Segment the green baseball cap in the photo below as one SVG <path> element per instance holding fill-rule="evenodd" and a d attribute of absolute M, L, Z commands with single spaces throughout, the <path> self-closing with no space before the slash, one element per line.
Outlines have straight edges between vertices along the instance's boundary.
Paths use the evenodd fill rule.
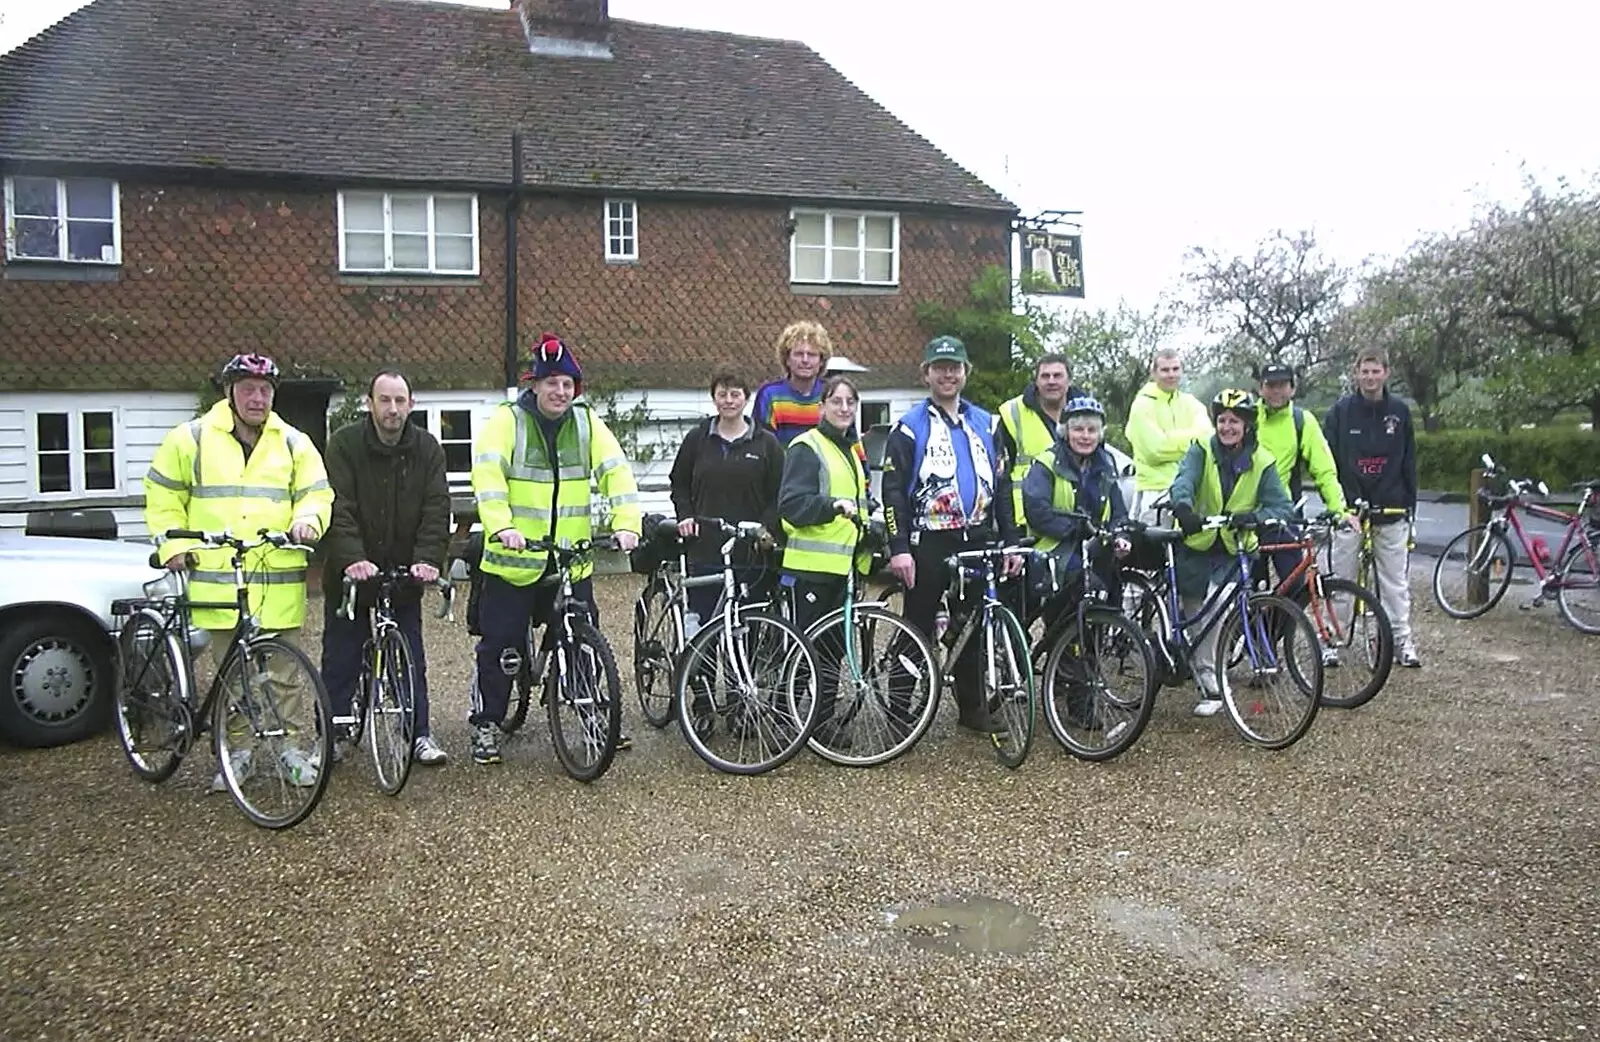
<path fill-rule="evenodd" d="M 923 366 L 940 361 L 957 361 L 970 366 L 967 350 L 962 341 L 953 336 L 941 335 L 929 341 L 925 349 Z"/>

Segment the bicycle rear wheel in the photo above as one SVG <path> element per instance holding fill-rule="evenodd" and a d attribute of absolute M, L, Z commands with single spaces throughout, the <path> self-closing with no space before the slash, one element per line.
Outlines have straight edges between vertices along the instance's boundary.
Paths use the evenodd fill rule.
<path fill-rule="evenodd" d="M 1025 760 L 1033 740 L 1036 724 L 1036 695 L 1027 636 L 1019 621 L 1010 610 L 1002 606 L 994 606 L 986 625 L 985 640 L 988 660 L 983 667 L 987 709 L 1001 728 L 990 736 L 997 759 L 1006 767 L 1017 768 Z"/>
<path fill-rule="evenodd" d="M 1146 638 L 1134 622 L 1112 608 L 1091 606 L 1085 609 L 1081 646 L 1075 621 L 1052 647 L 1043 670 L 1042 698 L 1048 723 L 1057 740 L 1074 756 L 1089 761 L 1107 761 L 1128 750 L 1140 737 L 1152 714 L 1159 685 L 1155 657 Z"/>
<path fill-rule="evenodd" d="M 296 825 L 312 812 L 326 789 L 332 753 L 331 713 L 329 699 L 318 671 L 302 650 L 269 635 L 252 641 L 244 653 L 230 655 L 220 682 L 214 709 L 213 727 L 216 753 L 223 778 L 239 809 L 256 825 L 277 830 Z"/>
<path fill-rule="evenodd" d="M 832 705 L 826 720 L 820 720 L 809 741 L 812 752 L 839 766 L 870 767 L 888 763 L 913 748 L 931 726 L 938 709 L 941 679 L 933 650 L 923 634 L 898 614 L 880 608 L 851 606 L 851 647 L 845 646 L 845 612 L 840 608 L 816 621 L 807 635 L 817 654 L 820 702 Z"/>
<path fill-rule="evenodd" d="M 1391 623 L 1376 594 L 1350 580 L 1318 574 L 1316 592 L 1305 586 L 1297 598 L 1314 627 L 1323 650 L 1324 685 L 1320 704 L 1338 708 L 1356 708 L 1369 702 L 1386 684 L 1394 664 L 1394 637 Z"/>
<path fill-rule="evenodd" d="M 612 650 L 601 632 L 584 618 L 571 619 L 571 644 L 556 644 L 551 650 L 552 660 L 546 667 L 546 699 L 549 727 L 558 761 L 569 776 L 580 782 L 594 782 L 607 771 L 616 753 L 622 730 L 622 710 L 620 684 Z"/>
<path fill-rule="evenodd" d="M 804 747 L 818 714 L 817 666 L 811 643 L 789 621 L 761 612 L 741 612 L 738 627 L 731 634 L 720 615 L 696 633 L 679 659 L 673 687 L 679 712 L 680 728 L 687 744 L 710 766 L 727 773 L 747 775 L 763 774 L 788 762 Z"/>
<path fill-rule="evenodd" d="M 1563 618 L 1580 632 L 1591 635 L 1600 634 L 1600 558 L 1592 544 L 1580 543 L 1571 550 L 1561 571 L 1557 588 L 1557 604 Z"/>
<path fill-rule="evenodd" d="M 1471 619 L 1483 615 L 1499 603 L 1510 583 L 1515 562 L 1511 546 L 1503 533 L 1491 529 L 1486 525 L 1478 525 L 1461 532 L 1447 544 L 1435 564 L 1432 579 L 1432 592 L 1439 607 L 1454 619 Z M 1485 595 L 1481 601 L 1474 597 L 1475 592 Z"/>
<path fill-rule="evenodd" d="M 670 605 L 670 591 L 660 571 L 650 577 L 635 604 L 633 664 L 636 693 L 644 718 L 650 726 L 660 730 L 672 721 L 675 703 L 673 696 L 674 663 L 681 650 L 678 646 L 678 629 L 674 622 Z"/>
<path fill-rule="evenodd" d="M 174 773 L 192 743 L 194 733 L 188 675 L 178 635 L 168 630 L 161 614 L 148 608 L 133 612 L 119 635 L 119 674 L 115 697 L 115 717 L 120 744 L 134 772 L 150 782 L 164 781 Z"/>
<path fill-rule="evenodd" d="M 1316 631 L 1303 611 L 1291 601 L 1270 593 L 1251 595 L 1245 613 L 1232 609 L 1220 626 L 1216 667 L 1224 706 L 1236 729 L 1247 741 L 1267 749 L 1283 749 L 1295 743 L 1310 729 L 1319 705 L 1323 682 L 1323 669 Z M 1233 657 L 1229 652 L 1242 646 L 1242 654 Z"/>
<path fill-rule="evenodd" d="M 415 735 L 415 671 L 408 643 L 397 626 L 381 633 L 378 648 L 378 664 L 367 690 L 366 730 L 376 778 L 381 791 L 388 795 L 396 795 L 404 788 L 412 767 Z"/>

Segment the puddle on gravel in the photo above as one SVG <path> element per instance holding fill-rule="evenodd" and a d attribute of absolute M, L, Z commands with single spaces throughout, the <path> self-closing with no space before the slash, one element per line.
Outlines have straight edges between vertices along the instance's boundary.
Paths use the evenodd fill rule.
<path fill-rule="evenodd" d="M 1040 925 L 1040 919 L 1008 901 L 973 895 L 885 912 L 888 922 L 901 933 L 912 948 L 958 954 L 964 953 L 1022 955 L 1032 947 Z"/>

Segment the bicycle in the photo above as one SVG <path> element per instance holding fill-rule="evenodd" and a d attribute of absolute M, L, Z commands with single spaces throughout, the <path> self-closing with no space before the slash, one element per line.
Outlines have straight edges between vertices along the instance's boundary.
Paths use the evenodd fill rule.
<path fill-rule="evenodd" d="M 1186 535 L 1179 529 L 1150 527 L 1143 530 L 1143 539 L 1162 547 L 1164 567 L 1155 578 L 1137 569 L 1123 569 L 1123 580 L 1136 624 L 1150 636 L 1163 686 L 1178 686 L 1191 677 L 1193 656 L 1213 630 L 1217 631 L 1216 655 L 1217 693 L 1234 727 L 1245 740 L 1266 749 L 1279 750 L 1293 745 L 1308 732 L 1319 707 L 1323 684 L 1323 666 L 1315 629 L 1297 604 L 1276 594 L 1252 591 L 1250 575 L 1251 556 L 1240 541 L 1235 550 L 1231 577 L 1209 590 L 1196 614 L 1186 617 L 1181 612 L 1174 548 Z M 1200 531 L 1218 531 L 1236 527 L 1228 514 L 1204 518 Z M 1242 666 L 1241 675 L 1235 680 L 1232 669 Z"/>
<path fill-rule="evenodd" d="M 1434 598 L 1439 607 L 1454 619 L 1478 618 L 1497 605 L 1509 587 L 1517 562 L 1507 532 L 1513 532 L 1536 576 L 1539 590 L 1525 607 L 1539 607 L 1549 593 L 1554 592 L 1561 615 L 1571 626 L 1586 634 L 1600 634 L 1600 566 L 1596 546 L 1600 536 L 1593 528 L 1598 481 L 1576 482 L 1573 488 L 1583 490 L 1577 510 L 1571 513 L 1529 500 L 1531 495 L 1549 496 L 1549 489 L 1541 480 L 1506 478 L 1507 495 L 1497 495 L 1480 488 L 1479 497 L 1499 514 L 1485 524 L 1472 526 L 1454 537 L 1444 548 L 1435 565 L 1432 582 Z M 1552 555 L 1540 536 L 1530 541 L 1518 512 L 1564 525 L 1560 546 Z M 1501 477 L 1491 455 L 1482 455 L 1488 478 Z"/>
<path fill-rule="evenodd" d="M 364 585 L 376 592 L 370 615 L 368 634 L 361 653 L 361 668 L 352 698 L 350 715 L 332 717 L 332 726 L 343 729 L 352 746 L 358 745 L 365 733 L 379 789 L 387 795 L 399 795 L 409 777 L 413 761 L 415 734 L 415 676 L 412 651 L 393 614 L 393 595 L 400 587 L 421 585 L 406 566 L 381 569 L 373 576 L 361 581 L 346 576 L 343 583 L 343 598 L 337 613 L 355 622 L 359 587 Z M 453 619 L 454 585 L 443 576 L 432 584 L 440 591 L 442 603 L 437 617 Z"/>
<path fill-rule="evenodd" d="M 592 557 L 596 544 L 587 538 L 568 546 L 549 539 L 526 541 L 528 551 L 549 553 L 556 568 L 537 581 L 556 587 L 547 625 L 530 618 L 511 693 L 511 702 L 500 730 L 511 735 L 525 723 L 535 686 L 539 687 L 556 756 L 563 770 L 575 780 L 588 783 L 597 780 L 608 770 L 618 750 L 622 731 L 620 683 L 611 646 L 593 621 L 589 605 L 573 596 L 572 568 Z M 535 638 L 540 625 L 545 625 L 542 640 Z M 573 719 L 564 723 L 566 713 Z"/>
<path fill-rule="evenodd" d="M 1393 670 L 1395 646 L 1392 624 L 1376 593 L 1355 582 L 1332 575 L 1332 534 L 1343 522 L 1341 515 L 1325 513 L 1306 523 L 1306 534 L 1296 539 L 1281 538 L 1276 543 L 1263 540 L 1259 548 L 1264 556 L 1276 551 L 1300 550 L 1302 560 L 1271 589 L 1273 593 L 1294 600 L 1306 613 L 1315 628 L 1322 651 L 1325 683 L 1320 699 L 1322 706 L 1356 708 L 1369 702 L 1385 685 Z M 1318 564 L 1318 554 L 1326 554 L 1328 561 L 1326 573 Z"/>
<path fill-rule="evenodd" d="M 1142 734 L 1152 714 L 1159 685 L 1155 654 L 1142 630 L 1116 606 L 1110 605 L 1108 588 L 1091 565 L 1106 540 L 1134 535 L 1144 527 L 1133 521 L 1101 528 L 1093 518 L 1080 511 L 1071 514 L 1085 524 L 1079 550 L 1084 587 L 1074 610 L 1048 621 L 1039 643 L 1048 649 L 1043 660 L 1041 697 L 1049 727 L 1059 743 L 1073 756 L 1091 762 L 1105 762 L 1129 750 Z"/>
<path fill-rule="evenodd" d="M 728 523 L 716 518 L 697 518 L 701 530 L 721 533 L 722 572 L 683 580 L 679 589 L 712 581 L 722 584 L 717 613 L 689 637 L 675 664 L 672 701 L 685 740 L 708 765 L 730 774 L 757 775 L 784 765 L 806 746 L 819 711 L 817 664 L 812 645 L 792 622 L 767 610 L 768 604 L 746 604 L 747 591 L 741 592 L 732 559 L 733 549 L 739 542 L 760 543 L 768 537 L 760 522 Z"/>
<path fill-rule="evenodd" d="M 326 789 L 332 754 L 329 699 L 319 672 L 304 652 L 273 634 L 263 632 L 249 606 L 249 584 L 244 565 L 247 553 L 263 548 L 311 551 L 285 534 L 260 530 L 256 542 L 247 542 L 226 531 L 214 533 L 174 529 L 165 533 L 165 540 L 195 540 L 208 547 L 230 548 L 236 598 L 231 604 L 189 601 L 187 572 L 177 573 L 177 593 L 157 592 L 165 577 L 145 585 L 146 597 L 114 601 L 113 614 L 127 617 L 118 634 L 120 673 L 115 698 L 115 717 L 120 744 L 135 774 L 156 784 L 171 777 L 200 735 L 210 729 L 223 781 L 238 808 L 257 826 L 276 829 L 292 827 L 310 815 Z M 196 706 L 193 652 L 205 646 L 205 631 L 192 627 L 191 616 L 194 609 L 228 610 L 238 613 L 229 644 L 202 701 Z M 291 718 L 291 691 L 310 701 L 310 720 Z M 308 762 L 315 777 L 307 779 L 303 768 Z"/>

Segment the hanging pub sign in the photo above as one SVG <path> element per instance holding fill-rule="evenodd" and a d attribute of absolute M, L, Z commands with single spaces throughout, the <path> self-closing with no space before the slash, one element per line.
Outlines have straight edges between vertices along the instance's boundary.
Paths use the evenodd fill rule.
<path fill-rule="evenodd" d="M 1022 233 L 1022 270 L 1026 279 L 1030 274 L 1044 277 L 1028 279 L 1028 293 L 1084 298 L 1081 234 L 1060 234 L 1023 228 Z"/>

